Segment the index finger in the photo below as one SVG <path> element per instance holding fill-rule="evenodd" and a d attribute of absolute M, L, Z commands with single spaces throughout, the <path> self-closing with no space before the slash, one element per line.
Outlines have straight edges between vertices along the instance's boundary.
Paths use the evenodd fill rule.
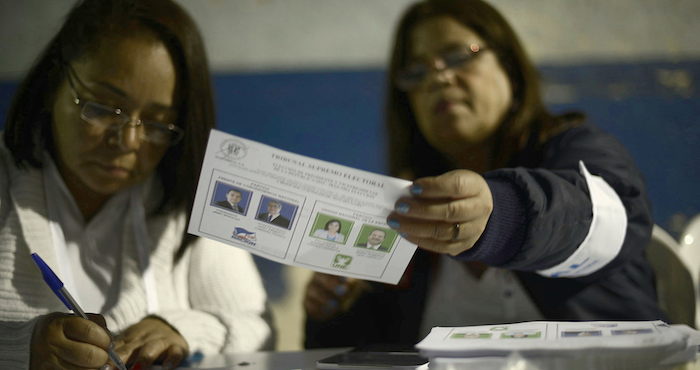
<path fill-rule="evenodd" d="M 468 170 L 454 170 L 438 176 L 426 177 L 416 179 L 410 187 L 410 191 L 413 196 L 424 198 L 441 198 L 460 199 L 475 196 L 480 192 L 484 182 L 483 178 L 478 173 Z"/>
<path fill-rule="evenodd" d="M 105 319 L 101 314 L 95 313 L 86 313 L 86 315 L 90 321 L 91 321 L 97 324 L 107 330 L 106 320 Z"/>
<path fill-rule="evenodd" d="M 92 344 L 104 349 L 108 348 L 111 341 L 111 337 L 104 328 L 97 323 L 75 316 L 77 317 L 64 318 L 63 330 L 64 336 L 69 339 L 76 341 Z"/>

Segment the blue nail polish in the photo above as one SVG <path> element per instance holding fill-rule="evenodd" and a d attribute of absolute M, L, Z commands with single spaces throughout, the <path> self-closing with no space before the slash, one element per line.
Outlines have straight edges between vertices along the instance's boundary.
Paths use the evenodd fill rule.
<path fill-rule="evenodd" d="M 407 236 L 407 234 L 402 232 L 403 233 L 399 233 L 400 236 L 404 238 L 408 237 Z"/>
<path fill-rule="evenodd" d="M 334 290 L 336 295 L 341 296 L 345 295 L 345 294 L 347 291 L 347 286 L 343 285 L 337 285 Z"/>
<path fill-rule="evenodd" d="M 396 211 L 401 214 L 405 214 L 409 211 L 410 207 L 408 204 L 404 203 L 399 203 L 395 208 Z"/>
<path fill-rule="evenodd" d="M 197 365 L 202 362 L 204 358 L 204 354 L 200 351 L 198 350 L 186 359 L 180 363 L 180 366 L 185 367 L 198 367 Z M 167 368 L 167 364 L 164 364 L 164 368 L 169 369 L 173 369 L 177 368 L 177 364 L 171 364 L 174 366 L 168 367 Z"/>
<path fill-rule="evenodd" d="M 393 219 L 389 219 L 387 223 L 393 229 L 398 229 L 400 227 L 400 223 L 397 221 Z"/>
<path fill-rule="evenodd" d="M 412 184 L 410 187 L 410 193 L 414 195 L 419 195 L 423 192 L 423 188 L 420 185 L 416 184 Z"/>

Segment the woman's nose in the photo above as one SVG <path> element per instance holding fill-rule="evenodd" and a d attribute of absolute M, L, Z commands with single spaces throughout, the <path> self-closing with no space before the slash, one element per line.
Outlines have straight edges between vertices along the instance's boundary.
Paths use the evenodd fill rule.
<path fill-rule="evenodd" d="M 429 81 L 429 85 L 443 85 L 452 82 L 454 77 L 454 71 L 446 65 L 446 64 L 443 60 L 439 58 L 434 58 L 430 66 L 431 67 L 427 77 Z"/>
<path fill-rule="evenodd" d="M 131 118 L 131 120 L 118 129 L 117 138 L 119 146 L 124 150 L 138 150 L 143 140 L 143 127 L 140 120 Z"/>
<path fill-rule="evenodd" d="M 430 66 L 434 71 L 438 72 L 443 71 L 447 69 L 447 66 L 445 62 L 442 58 L 437 58 L 437 57 L 432 60 Z"/>

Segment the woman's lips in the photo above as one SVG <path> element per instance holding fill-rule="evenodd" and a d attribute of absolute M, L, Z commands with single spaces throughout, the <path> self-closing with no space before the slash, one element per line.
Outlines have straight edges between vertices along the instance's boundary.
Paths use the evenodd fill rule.
<path fill-rule="evenodd" d="M 449 101 L 445 100 L 440 100 L 434 105 L 433 109 L 433 113 L 439 115 L 445 113 L 449 110 L 452 105 L 453 104 Z"/>
<path fill-rule="evenodd" d="M 444 99 L 440 99 L 434 104 L 433 109 L 433 113 L 437 115 L 439 115 L 447 113 L 453 109 L 458 105 L 463 104 L 462 102 L 456 100 Z"/>
<path fill-rule="evenodd" d="M 96 165 L 100 170 L 100 171 L 104 172 L 113 177 L 120 178 L 128 178 L 131 171 L 127 168 L 121 166 L 115 165 L 110 164 L 96 163 Z"/>
<path fill-rule="evenodd" d="M 464 97 L 452 96 L 442 96 L 435 102 L 432 108 L 433 114 L 437 115 L 446 114 L 452 112 L 455 108 L 459 107 L 461 109 L 469 109 L 470 105 L 470 101 Z"/>

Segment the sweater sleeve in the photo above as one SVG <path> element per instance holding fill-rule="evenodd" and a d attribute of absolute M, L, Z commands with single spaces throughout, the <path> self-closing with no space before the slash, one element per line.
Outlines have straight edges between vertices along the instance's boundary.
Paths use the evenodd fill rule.
<path fill-rule="evenodd" d="M 27 321 L 0 321 L 0 368 L 5 369 L 29 369 L 31 341 L 33 330 L 38 317 Z"/>
<path fill-rule="evenodd" d="M 192 352 L 199 351 L 205 353 L 236 352 L 247 352 L 272 348 L 273 338 L 265 291 L 260 277 L 251 255 L 244 250 L 202 238 L 193 243 L 187 271 L 188 297 L 190 310 L 172 310 L 157 313 L 179 331 L 187 340 Z"/>

